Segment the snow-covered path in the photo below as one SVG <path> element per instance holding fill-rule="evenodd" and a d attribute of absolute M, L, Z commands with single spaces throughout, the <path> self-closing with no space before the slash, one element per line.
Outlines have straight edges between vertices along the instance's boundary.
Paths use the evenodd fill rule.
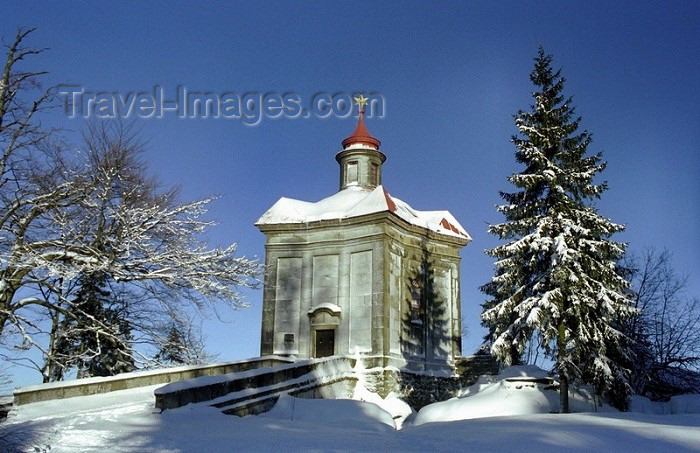
<path fill-rule="evenodd" d="M 264 451 L 512 451 L 636 451 L 700 451 L 700 414 L 650 415 L 637 413 L 573 414 L 537 414 L 483 418 L 408 426 L 398 432 L 388 425 L 386 414 L 373 404 L 353 401 L 307 400 L 297 403 L 295 411 L 274 411 L 264 416 L 241 418 L 223 415 L 210 407 L 193 405 L 159 414 L 153 408 L 152 387 L 22 406 L 7 422 L 0 425 L 0 436 L 12 435 L 22 443 L 27 451 L 76 452 L 193 452 Z"/>

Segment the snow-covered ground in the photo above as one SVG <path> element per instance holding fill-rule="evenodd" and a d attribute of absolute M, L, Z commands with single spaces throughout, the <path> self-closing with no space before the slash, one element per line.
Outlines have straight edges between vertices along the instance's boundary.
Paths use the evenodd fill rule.
<path fill-rule="evenodd" d="M 519 375 L 542 377 L 536 369 L 512 369 L 498 378 L 486 379 L 467 390 L 462 397 L 428 406 L 417 414 L 410 415 L 410 408 L 392 394 L 384 400 L 360 387 L 354 396 L 365 401 L 345 400 L 306 400 L 283 396 L 271 411 L 263 415 L 241 418 L 225 415 L 205 404 L 191 405 L 159 414 L 153 407 L 154 386 L 97 395 L 36 403 L 19 407 L 0 428 L 0 450 L 4 452 L 1 441 L 11 439 L 24 446 L 21 451 L 82 452 L 102 451 L 135 452 L 318 451 L 614 451 L 624 452 L 700 451 L 700 397 L 692 396 L 679 397 L 666 404 L 650 403 L 646 399 L 634 398 L 633 407 L 647 412 L 618 413 L 604 407 L 594 407 L 599 411 L 561 415 L 550 413 L 554 391 L 545 389 L 546 384 L 517 379 Z M 573 408 L 591 410 L 584 395 L 577 398 Z M 407 417 L 401 430 L 395 430 L 396 423 Z"/>

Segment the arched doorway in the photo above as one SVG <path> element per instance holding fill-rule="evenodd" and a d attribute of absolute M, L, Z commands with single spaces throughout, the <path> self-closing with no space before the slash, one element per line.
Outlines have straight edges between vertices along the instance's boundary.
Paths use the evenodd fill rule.
<path fill-rule="evenodd" d="M 311 356 L 317 358 L 335 355 L 337 351 L 336 339 L 337 329 L 340 323 L 340 317 L 341 309 L 336 304 L 324 303 L 310 309 L 309 312 L 311 332 L 311 345 L 312 347 Z"/>

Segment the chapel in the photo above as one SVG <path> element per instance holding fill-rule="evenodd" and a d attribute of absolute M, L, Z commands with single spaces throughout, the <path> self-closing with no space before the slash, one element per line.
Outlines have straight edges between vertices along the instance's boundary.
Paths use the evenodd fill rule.
<path fill-rule="evenodd" d="M 339 191 L 315 203 L 281 197 L 255 224 L 266 237 L 266 276 L 264 284 L 261 344 L 261 355 L 284 355 L 302 358 L 315 358 L 336 355 L 360 355 L 378 358 L 383 366 L 393 365 L 416 370 L 449 369 L 461 354 L 460 250 L 472 240 L 467 232 L 448 211 L 418 211 L 391 194 L 382 181 L 385 154 L 380 149 L 381 143 L 367 129 L 360 95 L 358 121 L 354 132 L 342 141 L 342 148 L 335 157 L 339 165 Z"/>

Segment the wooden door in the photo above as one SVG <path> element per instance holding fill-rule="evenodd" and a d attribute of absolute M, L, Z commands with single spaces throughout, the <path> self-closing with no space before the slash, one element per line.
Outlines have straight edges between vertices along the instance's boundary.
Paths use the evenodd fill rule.
<path fill-rule="evenodd" d="M 332 328 L 327 330 L 316 330 L 315 351 L 315 358 L 324 357 L 334 355 L 334 340 L 335 332 Z"/>

